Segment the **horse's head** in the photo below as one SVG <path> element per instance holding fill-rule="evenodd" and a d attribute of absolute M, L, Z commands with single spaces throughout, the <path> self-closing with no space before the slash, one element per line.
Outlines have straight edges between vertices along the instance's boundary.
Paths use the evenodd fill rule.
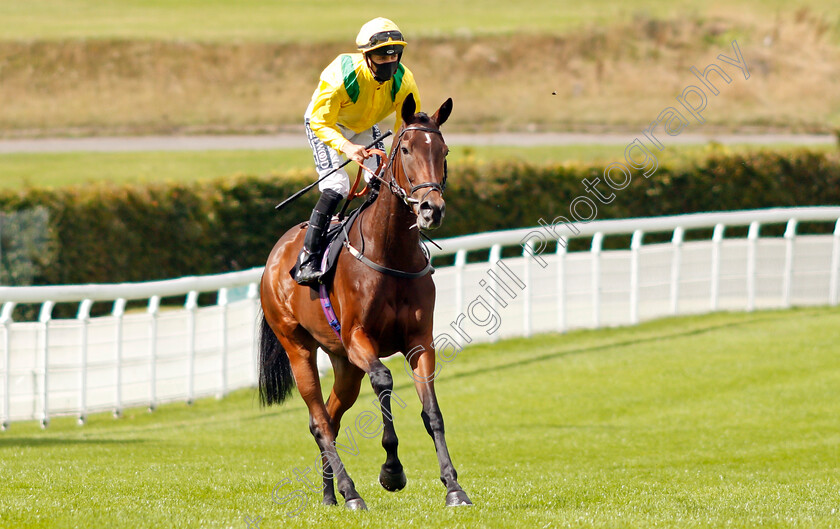
<path fill-rule="evenodd" d="M 413 96 L 409 95 L 403 104 L 401 114 L 403 125 L 394 141 L 392 148 L 392 168 L 394 181 L 402 190 L 406 203 L 410 205 L 417 218 L 417 225 L 424 229 L 434 229 L 440 226 L 445 213 L 445 202 L 442 195 L 446 182 L 446 157 L 449 150 L 439 129 L 449 116 L 452 110 L 452 100 L 448 98 L 431 117 L 422 112 L 415 114 L 416 106 Z"/>

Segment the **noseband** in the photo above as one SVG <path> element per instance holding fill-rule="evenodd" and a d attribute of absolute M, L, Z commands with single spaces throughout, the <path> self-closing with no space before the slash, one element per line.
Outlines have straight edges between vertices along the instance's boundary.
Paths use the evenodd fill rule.
<path fill-rule="evenodd" d="M 403 172 L 411 187 L 407 193 L 396 181 L 393 170 L 393 163 L 399 153 L 402 165 L 403 161 L 401 154 L 398 150 L 389 160 L 387 167 L 390 173 L 391 177 L 387 183 L 391 191 L 410 207 L 415 204 L 422 203 L 431 192 L 438 191 L 442 196 L 446 186 L 448 169 L 446 161 L 444 159 L 444 176 L 441 184 L 434 182 L 427 182 L 413 185 L 403 164 Z M 421 131 L 440 135 L 442 140 L 442 134 L 439 130 L 427 127 L 415 126 L 410 126 L 403 129 L 398 136 L 395 148 L 398 148 L 404 134 L 410 131 Z M 416 191 L 424 188 L 430 188 L 420 200 L 411 197 Z"/>

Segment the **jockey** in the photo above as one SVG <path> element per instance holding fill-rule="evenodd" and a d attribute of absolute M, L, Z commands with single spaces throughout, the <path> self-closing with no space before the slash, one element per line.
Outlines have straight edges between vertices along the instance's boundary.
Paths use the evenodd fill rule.
<path fill-rule="evenodd" d="M 379 163 L 363 148 L 381 134 L 376 124 L 396 111 L 396 129 L 400 128 L 402 104 L 409 94 L 413 94 L 418 110 L 420 105 L 418 90 L 412 73 L 400 62 L 406 43 L 400 30 L 391 20 L 377 17 L 363 25 L 356 39 L 356 45 L 360 53 L 341 54 L 325 68 L 304 117 L 307 136 L 314 155 L 317 173 L 322 177 L 342 164 L 339 152 L 374 171 Z M 325 241 L 326 228 L 340 201 L 349 194 L 350 179 L 344 169 L 340 169 L 319 184 L 322 194 L 310 217 L 303 247 L 293 271 L 295 280 L 302 285 L 317 284 L 320 278 L 320 257 Z M 384 145 L 380 143 L 375 146 L 384 151 Z"/>

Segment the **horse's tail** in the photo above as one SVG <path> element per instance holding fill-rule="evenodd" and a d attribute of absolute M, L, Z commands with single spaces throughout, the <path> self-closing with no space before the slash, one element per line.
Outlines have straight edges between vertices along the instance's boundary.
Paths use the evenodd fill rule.
<path fill-rule="evenodd" d="M 288 355 L 270 327 L 264 315 L 262 315 L 262 320 L 259 341 L 259 391 L 261 404 L 269 406 L 273 404 L 280 404 L 292 394 L 295 383 Z"/>

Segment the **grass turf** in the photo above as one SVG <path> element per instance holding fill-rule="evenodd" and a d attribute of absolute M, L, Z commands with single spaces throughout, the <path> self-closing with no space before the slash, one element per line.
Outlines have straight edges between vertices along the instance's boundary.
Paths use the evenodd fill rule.
<path fill-rule="evenodd" d="M 419 405 L 400 360 L 391 363 L 396 393 L 407 402 L 405 410 L 395 406 L 395 420 L 409 486 L 398 494 L 385 493 L 376 480 L 384 455 L 377 439 L 361 438 L 352 423 L 360 412 L 374 409 L 369 384 L 345 419 L 358 445 L 359 456 L 344 455 L 344 462 L 371 510 L 360 514 L 321 506 L 317 493 L 303 493 L 307 503 L 295 517 L 286 516 L 294 502 L 281 507 L 272 501 L 272 488 L 286 478 L 285 495 L 299 488 L 294 472 L 313 465 L 318 453 L 308 431 L 306 410 L 297 394 L 283 407 L 260 410 L 253 390 L 239 391 L 222 400 L 201 400 L 192 406 L 168 404 L 153 414 L 130 409 L 120 421 L 99 414 L 81 429 L 70 419 L 56 419 L 46 432 L 33 423 L 13 424 L 0 440 L 0 526 L 11 527 L 248 527 L 246 519 L 262 518 L 259 527 L 391 527 L 413 525 L 428 527 L 829 527 L 838 525 L 838 470 L 840 363 L 840 309 L 802 309 L 748 314 L 719 314 L 656 321 L 635 327 L 541 336 L 467 348 L 441 372 L 436 385 L 446 420 L 449 446 L 463 485 L 475 504 L 472 508 L 445 509 L 433 447 L 419 419 Z M 350 444 L 346 430 L 341 443 Z"/>
<path fill-rule="evenodd" d="M 75 186 L 101 182 L 120 184 L 154 182 L 187 182 L 241 175 L 265 175 L 273 172 L 281 175 L 290 171 L 314 171 L 311 150 L 305 149 L 173 152 L 67 153 L 25 153 L 0 155 L 0 190 L 13 190 L 31 187 L 54 187 Z M 530 147 L 490 146 L 483 147 L 453 146 L 450 151 L 449 160 L 453 169 L 462 163 L 505 161 L 515 160 L 538 164 L 573 162 L 593 163 L 619 161 L 623 159 L 623 146 L 579 145 Z M 746 152 L 760 149 L 754 145 L 670 145 L 659 157 L 660 163 L 683 164 L 698 160 L 713 152 Z M 799 146 L 781 144 L 764 148 L 785 152 L 803 148 Z M 835 150 L 833 145 L 807 147 L 811 150 L 826 151 Z"/>

